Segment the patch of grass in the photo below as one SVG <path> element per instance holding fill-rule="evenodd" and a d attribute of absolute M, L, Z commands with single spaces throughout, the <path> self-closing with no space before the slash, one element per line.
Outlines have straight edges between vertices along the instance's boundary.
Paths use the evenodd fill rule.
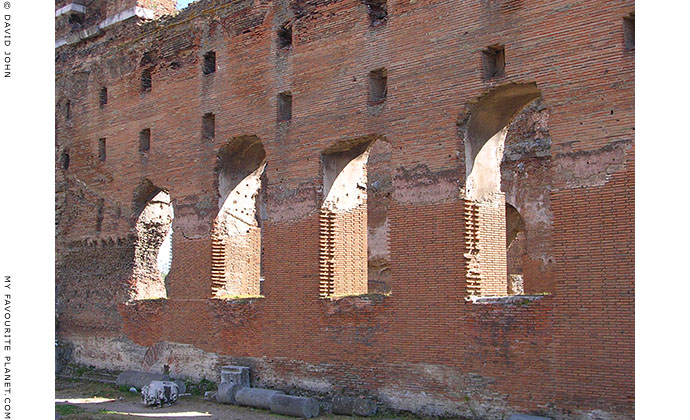
<path fill-rule="evenodd" d="M 66 415 L 83 413 L 85 411 L 83 408 L 76 406 L 68 404 L 56 404 L 55 407 L 55 412 L 60 415 Z"/>
<path fill-rule="evenodd" d="M 92 372 L 95 368 L 92 366 L 87 366 L 89 367 L 83 366 L 79 366 L 74 369 L 74 375 L 78 377 L 80 377 L 87 373 L 88 373 Z"/>
<path fill-rule="evenodd" d="M 185 380 L 186 392 L 196 396 L 204 395 L 208 391 L 214 391 L 218 389 L 216 383 L 204 378 L 198 382 L 195 382 L 191 380 Z"/>

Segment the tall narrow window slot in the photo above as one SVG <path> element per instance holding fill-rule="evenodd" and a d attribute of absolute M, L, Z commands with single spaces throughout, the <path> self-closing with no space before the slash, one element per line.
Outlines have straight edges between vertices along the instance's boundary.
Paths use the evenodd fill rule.
<path fill-rule="evenodd" d="M 380 104 L 384 102 L 387 96 L 387 71 L 385 68 L 381 68 L 371 71 L 369 74 L 369 102 L 373 105 Z"/>
<path fill-rule="evenodd" d="M 151 132 L 150 128 L 146 128 L 146 129 L 141 130 L 139 136 L 139 151 L 143 153 L 148 152 L 150 149 Z"/>
<path fill-rule="evenodd" d="M 291 48 L 292 44 L 292 24 L 288 21 L 283 24 L 278 30 L 277 34 L 278 44 L 279 49 L 287 50 Z"/>
<path fill-rule="evenodd" d="M 63 170 L 68 170 L 70 162 L 70 158 L 68 153 L 64 151 L 61 153 L 60 160 L 60 165 Z"/>
<path fill-rule="evenodd" d="M 233 139 L 221 148 L 218 155 L 216 171 L 218 178 L 219 212 L 213 226 L 212 235 L 212 257 L 211 290 L 212 296 L 220 298 L 258 296 L 261 292 L 261 226 L 259 214 L 262 178 L 266 164 L 266 155 L 262 144 L 256 136 L 243 136 Z"/>
<path fill-rule="evenodd" d="M 624 28 L 624 36 L 625 46 L 627 50 L 633 50 L 635 47 L 635 16 L 633 12 L 631 14 L 623 18 Z"/>
<path fill-rule="evenodd" d="M 99 98 L 99 105 L 102 106 L 106 105 L 108 101 L 108 91 L 106 87 L 102 87 L 100 91 Z"/>
<path fill-rule="evenodd" d="M 322 153 L 323 199 L 320 211 L 320 297 L 327 298 L 364 294 L 368 292 L 367 211 L 367 163 L 370 149 L 374 141 L 370 136 L 336 144 Z"/>
<path fill-rule="evenodd" d="M 151 70 L 149 69 L 145 69 L 142 71 L 141 80 L 141 91 L 143 92 L 147 92 L 151 91 L 152 87 L 152 79 Z"/>
<path fill-rule="evenodd" d="M 65 118 L 66 120 L 70 120 L 71 118 L 71 103 L 68 99 L 65 104 Z"/>
<path fill-rule="evenodd" d="M 292 120 L 292 96 L 291 92 L 287 91 L 288 92 L 283 92 L 278 95 L 278 122 L 284 122 Z"/>
<path fill-rule="evenodd" d="M 386 0 L 364 0 L 364 4 L 367 6 L 368 14 L 371 26 L 377 26 L 382 24 L 387 21 L 387 7 Z"/>
<path fill-rule="evenodd" d="M 203 74 L 208 75 L 216 72 L 216 55 L 215 51 L 210 51 L 204 54 L 203 66 Z"/>
<path fill-rule="evenodd" d="M 100 138 L 98 142 L 98 152 L 99 160 L 101 161 L 105 161 L 106 159 L 106 139 L 104 138 Z"/>
<path fill-rule="evenodd" d="M 505 74 L 505 46 L 496 44 L 488 47 L 482 51 L 482 56 L 483 76 L 484 80 L 489 80 L 495 78 L 503 77 Z"/>
<path fill-rule="evenodd" d="M 209 140 L 211 141 L 215 139 L 215 115 L 212 113 L 205 113 L 202 118 L 202 138 L 205 140 Z"/>

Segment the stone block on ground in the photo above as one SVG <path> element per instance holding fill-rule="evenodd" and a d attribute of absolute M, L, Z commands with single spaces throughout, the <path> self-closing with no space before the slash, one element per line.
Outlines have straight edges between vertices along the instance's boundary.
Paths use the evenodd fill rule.
<path fill-rule="evenodd" d="M 270 403 L 270 410 L 274 413 L 297 417 L 310 418 L 318 416 L 319 412 L 319 405 L 316 399 L 285 395 L 277 394 L 272 396 Z"/>
<path fill-rule="evenodd" d="M 250 371 L 248 367 L 240 366 L 233 366 L 230 365 L 226 366 L 221 366 L 221 383 L 229 383 L 238 385 L 242 388 L 243 387 L 250 387 Z"/>
<path fill-rule="evenodd" d="M 336 395 L 332 401 L 332 409 L 335 414 L 354 415 L 362 416 L 364 417 L 374 415 L 376 412 L 376 405 L 374 401 L 365 398 L 361 396 L 359 397 L 353 397 L 342 395 Z"/>
<path fill-rule="evenodd" d="M 285 394 L 281 391 L 259 388 L 242 388 L 236 393 L 235 398 L 237 404 L 240 405 L 253 407 L 257 408 L 268 409 L 270 410 L 270 406 L 271 398 L 275 395 L 281 395 Z"/>
<path fill-rule="evenodd" d="M 153 381 L 148 385 L 143 386 L 141 394 L 142 403 L 148 406 L 161 406 L 165 404 L 174 404 L 177 400 L 179 392 L 177 384 L 169 381 Z"/>

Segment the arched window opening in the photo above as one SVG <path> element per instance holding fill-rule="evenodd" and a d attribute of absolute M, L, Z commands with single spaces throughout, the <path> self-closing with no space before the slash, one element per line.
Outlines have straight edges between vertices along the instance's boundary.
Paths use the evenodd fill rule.
<path fill-rule="evenodd" d="M 323 187 L 323 200 L 320 213 L 320 296 L 324 298 L 364 294 L 368 292 L 367 217 L 367 165 L 370 149 L 376 139 L 369 137 L 364 137 L 352 141 L 340 143 L 322 153 Z"/>
<path fill-rule="evenodd" d="M 135 211 L 141 209 L 135 223 L 136 242 L 132 289 L 129 297 L 134 300 L 167 298 L 165 279 L 169 273 L 172 261 L 172 225 L 174 216 L 173 207 L 169 193 L 155 186 L 147 180 L 142 183 L 135 193 Z"/>
<path fill-rule="evenodd" d="M 256 136 L 242 136 L 234 139 L 223 146 L 219 151 L 216 171 L 218 176 L 219 212 L 213 226 L 212 239 L 212 296 L 221 298 L 261 296 L 262 259 L 262 233 L 258 208 L 262 205 L 261 189 L 266 162 L 264 147 Z"/>
<path fill-rule="evenodd" d="M 464 143 L 466 160 L 465 209 L 465 255 L 467 266 L 467 297 L 490 296 L 505 296 L 508 292 L 508 283 L 506 241 L 506 215 L 505 196 L 501 189 L 501 162 L 503 158 L 505 140 L 511 121 L 527 104 L 542 96 L 535 84 L 509 84 L 498 88 L 488 93 L 474 105 L 467 120 Z"/>
<path fill-rule="evenodd" d="M 550 200 L 552 166 L 551 161 L 551 138 L 549 128 L 550 112 L 539 98 L 524 108 L 512 121 L 506 136 L 503 157 L 501 164 L 501 189 L 512 208 L 506 205 L 507 261 L 509 294 L 537 294 L 554 292 L 552 235 L 553 223 Z M 519 212 L 521 227 L 511 243 L 511 216 L 512 212 Z"/>

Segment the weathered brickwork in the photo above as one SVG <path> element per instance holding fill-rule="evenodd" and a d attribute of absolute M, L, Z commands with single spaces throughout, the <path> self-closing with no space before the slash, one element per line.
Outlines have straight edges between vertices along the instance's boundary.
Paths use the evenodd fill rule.
<path fill-rule="evenodd" d="M 172 17 L 172 2 L 88 1 L 81 25 L 86 29 L 133 6 L 153 11 L 154 20 L 136 15 L 76 37 L 66 14 L 56 17 L 56 37 L 72 40 L 56 47 L 56 306 L 58 339 L 73 345 L 74 362 L 118 369 L 159 369 L 168 364 L 173 374 L 197 378 L 217 375 L 222 364 L 240 364 L 252 367 L 252 383 L 328 399 L 336 393 L 367 394 L 386 407 L 423 414 L 501 419 L 516 411 L 560 418 L 634 418 L 634 48 L 625 45 L 623 18 L 634 12 L 634 3 L 560 0 L 499 1 L 391 0 L 372 17 L 361 0 L 291 1 L 200 0 Z M 155 190 L 168 193 L 173 210 L 172 266 L 161 285 L 166 293 L 136 300 L 131 292 L 142 285 L 142 255 L 147 255 L 146 277 L 155 273 L 152 260 L 159 236 L 142 249 L 140 217 Z M 323 211 L 330 189 L 327 156 L 350 151 L 346 161 L 356 182 L 339 198 L 355 204 L 335 213 L 332 280 L 346 287 L 323 294 Z M 483 68 L 482 50 L 503 45 L 505 69 L 488 77 Z M 508 275 L 521 271 L 526 293 L 544 296 L 489 298 L 508 294 Z M 513 228 L 505 203 L 516 209 L 523 221 L 515 249 L 505 250 Z M 385 68 L 386 87 L 371 101 L 370 72 Z M 219 233 L 218 220 L 224 214 L 241 218 L 234 236 Z M 280 93 L 291 93 L 291 115 L 278 112 Z M 257 153 L 240 160 L 234 145 L 247 143 Z M 292 26 L 292 43 L 277 38 L 288 21 Z M 226 199 L 233 190 L 241 200 L 225 214 Z M 205 71 L 205 55 L 215 52 L 215 72 Z M 140 149 L 140 132 L 150 129 L 149 150 Z M 150 89 L 141 89 L 144 71 L 150 71 Z M 168 219 L 148 224 L 163 232 Z M 204 116 L 213 113 L 213 136 Z M 105 154 L 99 157 L 99 139 L 105 139 Z M 105 86 L 108 103 L 99 100 Z"/>

